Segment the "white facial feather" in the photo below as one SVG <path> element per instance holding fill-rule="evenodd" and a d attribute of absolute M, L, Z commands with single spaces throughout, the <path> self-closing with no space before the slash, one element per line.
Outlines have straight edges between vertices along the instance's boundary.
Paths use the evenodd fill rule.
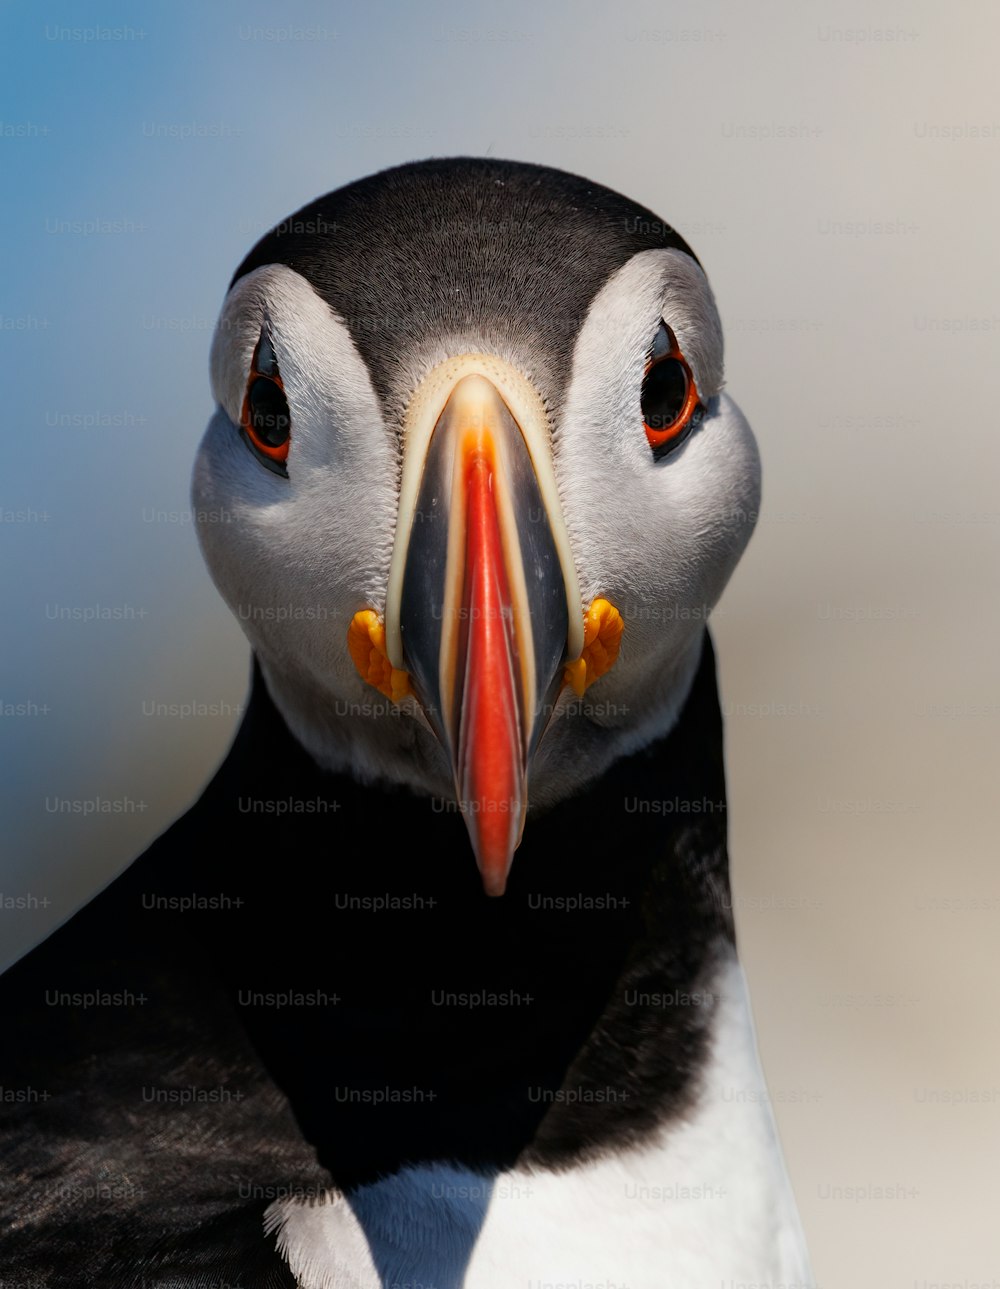
<path fill-rule="evenodd" d="M 200 545 L 214 580 L 259 656 L 268 687 L 293 732 L 317 760 L 333 768 L 356 764 L 367 775 L 391 774 L 395 759 L 425 764 L 447 786 L 445 763 L 411 700 L 411 717 L 386 716 L 390 704 L 358 677 L 345 643 L 354 612 L 383 602 L 394 535 L 399 464 L 396 439 L 386 426 L 367 370 L 345 326 L 300 275 L 283 265 L 260 267 L 237 282 L 225 302 L 211 350 L 212 386 L 219 406 L 206 431 L 194 469 L 192 494 L 199 513 L 222 513 L 227 523 L 199 523 Z M 291 414 L 292 445 L 286 479 L 264 468 L 243 440 L 238 426 L 251 358 L 266 316 Z"/>
<path fill-rule="evenodd" d="M 259 268 L 236 282 L 225 303 L 211 351 L 212 384 L 219 407 L 205 434 L 194 472 L 193 497 L 198 513 L 222 512 L 229 523 L 201 523 L 198 534 L 213 578 L 259 655 L 269 690 L 296 736 L 322 765 L 370 780 L 385 778 L 444 796 L 452 792 L 448 762 L 412 699 L 400 714 L 357 676 L 345 643 L 353 613 L 368 606 L 383 610 L 396 519 L 400 466 L 399 434 L 384 418 L 369 375 L 345 325 L 301 276 L 283 265 Z M 597 775 L 615 758 L 669 729 L 681 707 L 697 663 L 702 628 L 750 537 L 759 497 L 759 464 L 752 435 L 736 404 L 722 392 L 722 331 L 707 279 L 692 259 L 674 249 L 639 252 L 611 277 L 594 301 L 577 339 L 567 393 L 553 428 L 553 464 L 585 604 L 603 594 L 624 614 L 625 632 L 619 663 L 578 702 L 565 692 L 530 772 L 532 804 L 553 802 L 579 786 L 581 773 Z M 673 329 L 708 412 L 684 446 L 657 463 L 642 428 L 640 394 L 646 356 L 661 318 Z M 287 480 L 265 469 L 242 440 L 238 424 L 252 354 L 266 316 L 292 416 Z M 479 338 L 455 337 L 466 352 Z"/>
<path fill-rule="evenodd" d="M 752 534 L 760 497 L 760 463 L 751 429 L 734 401 L 722 391 L 722 335 L 715 303 L 703 272 L 687 255 L 673 249 L 639 252 L 611 277 L 594 301 L 575 345 L 572 377 L 554 437 L 555 468 L 585 604 L 602 594 L 622 612 L 625 626 L 619 662 L 587 693 L 581 710 L 603 733 L 588 737 L 587 745 L 597 767 L 669 730 L 678 713 L 697 665 L 702 630 Z M 646 356 L 661 318 L 671 327 L 692 370 L 706 414 L 701 426 L 675 451 L 655 462 L 641 425 L 640 395 Z M 538 768 L 559 775 L 561 729 L 540 748 Z"/>

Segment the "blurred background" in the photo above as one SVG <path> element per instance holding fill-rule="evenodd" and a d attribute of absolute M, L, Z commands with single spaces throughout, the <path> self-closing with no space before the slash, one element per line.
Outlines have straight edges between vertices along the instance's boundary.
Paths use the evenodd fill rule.
<path fill-rule="evenodd" d="M 0 957 L 14 959 L 107 881 L 193 800 L 226 750 L 244 702 L 249 650 L 202 567 L 188 506 L 190 463 L 211 410 L 206 364 L 213 325 L 233 268 L 262 232 L 318 194 L 387 165 L 431 155 L 483 154 L 548 163 L 602 182 L 649 206 L 690 240 L 713 282 L 727 333 L 727 385 L 755 427 L 764 460 L 764 506 L 756 536 L 714 619 L 728 732 L 734 901 L 765 1067 L 819 1285 L 911 1289 L 1000 1284 L 996 1167 L 1000 1136 L 1000 879 L 996 873 L 998 452 L 1000 111 L 995 66 L 1000 8 L 967 0 L 777 2 L 516 0 L 486 10 L 463 5 L 179 3 L 5 5 L 3 11 L 0 341 L 4 352 L 6 455 L 0 499 L 3 610 L 0 691 L 4 809 Z"/>

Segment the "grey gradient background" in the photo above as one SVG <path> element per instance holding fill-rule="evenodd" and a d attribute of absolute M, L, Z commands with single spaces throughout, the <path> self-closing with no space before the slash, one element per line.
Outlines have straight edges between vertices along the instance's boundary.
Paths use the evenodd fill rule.
<path fill-rule="evenodd" d="M 650 206 L 693 243 L 715 287 L 727 335 L 727 384 L 755 427 L 765 464 L 764 506 L 757 534 L 714 618 L 728 733 L 735 908 L 766 1072 L 820 1286 L 919 1288 L 1000 1284 L 996 1223 L 1000 1103 L 995 780 L 1000 689 L 997 673 L 998 212 L 1000 121 L 995 65 L 1000 13 L 991 3 L 634 3 L 514 0 L 502 6 L 195 5 L 5 6 L 0 124 L 0 330 L 5 376 L 0 687 L 4 814 L 0 923 L 3 960 L 16 956 L 114 874 L 192 800 L 226 750 L 244 697 L 249 651 L 204 571 L 187 511 L 190 462 L 211 409 L 206 366 L 211 330 L 231 272 L 256 236 L 317 194 L 386 165 L 430 155 L 485 154 L 549 163 L 603 182 Z M 203 704 L 210 714 L 169 715 L 170 705 Z M 98 798 L 115 812 L 81 813 Z"/>

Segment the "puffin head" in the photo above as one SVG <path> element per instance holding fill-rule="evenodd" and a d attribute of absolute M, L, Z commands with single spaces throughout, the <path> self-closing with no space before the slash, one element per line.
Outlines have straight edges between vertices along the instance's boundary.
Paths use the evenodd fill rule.
<path fill-rule="evenodd" d="M 226 296 L 212 346 L 211 378 L 217 406 L 199 449 L 192 486 L 201 546 L 214 581 L 251 641 L 270 695 L 294 735 L 322 767 L 369 781 L 389 780 L 452 801 L 464 814 L 487 894 L 502 894 L 529 804 L 547 805 L 581 788 L 615 759 L 668 731 L 680 710 L 697 666 L 706 621 L 749 539 L 760 496 L 759 462 L 751 430 L 723 385 L 722 328 L 706 275 L 682 237 L 648 210 L 599 185 L 550 168 L 494 160 L 452 159 L 405 165 L 322 196 L 268 233 L 240 264 Z"/>

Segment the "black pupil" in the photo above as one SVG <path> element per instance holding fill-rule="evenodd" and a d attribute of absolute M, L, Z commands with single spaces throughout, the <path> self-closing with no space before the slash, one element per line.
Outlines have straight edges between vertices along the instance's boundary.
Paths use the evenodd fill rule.
<path fill-rule="evenodd" d="M 651 430 L 668 430 L 675 424 L 683 409 L 688 391 L 688 378 L 683 364 L 677 358 L 667 358 L 655 364 L 647 373 L 642 384 L 641 405 L 644 423 Z"/>
<path fill-rule="evenodd" d="M 249 388 L 250 425 L 257 437 L 269 447 L 280 447 L 288 440 L 290 429 L 290 416 L 287 401 L 281 388 L 271 380 L 257 377 Z"/>

